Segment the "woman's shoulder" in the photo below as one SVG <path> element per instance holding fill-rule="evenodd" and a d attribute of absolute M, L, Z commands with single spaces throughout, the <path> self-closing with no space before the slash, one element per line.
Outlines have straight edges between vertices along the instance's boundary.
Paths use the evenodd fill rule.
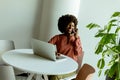
<path fill-rule="evenodd" d="M 58 35 L 54 35 L 48 42 L 57 42 L 61 40 L 62 39 L 63 39 L 64 34 L 56 34 Z"/>
<path fill-rule="evenodd" d="M 64 37 L 66 35 L 62 34 L 58 34 L 53 37 Z"/>
<path fill-rule="evenodd" d="M 50 39 L 55 40 L 57 41 L 65 38 L 65 35 L 63 34 L 56 34 L 58 35 L 55 35 Z"/>

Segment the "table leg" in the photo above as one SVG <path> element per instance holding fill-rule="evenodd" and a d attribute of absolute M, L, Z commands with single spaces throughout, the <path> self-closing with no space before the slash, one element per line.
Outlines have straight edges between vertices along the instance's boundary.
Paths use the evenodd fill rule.
<path fill-rule="evenodd" d="M 28 80 L 32 80 L 32 79 L 34 75 L 34 73 L 30 73 L 30 74 L 27 79 Z"/>
<path fill-rule="evenodd" d="M 48 76 L 47 75 L 43 75 L 44 79 L 43 79 L 41 74 L 36 74 L 36 77 L 35 76 L 36 80 L 48 80 Z M 34 73 L 30 73 L 30 74 L 27 79 L 28 80 L 32 80 L 32 79 L 35 75 Z"/>
<path fill-rule="evenodd" d="M 45 80 L 43 79 L 41 74 L 37 74 L 36 76 L 36 80 Z"/>
<path fill-rule="evenodd" d="M 43 75 L 44 79 L 44 80 L 48 80 L 48 76 L 47 75 Z"/>

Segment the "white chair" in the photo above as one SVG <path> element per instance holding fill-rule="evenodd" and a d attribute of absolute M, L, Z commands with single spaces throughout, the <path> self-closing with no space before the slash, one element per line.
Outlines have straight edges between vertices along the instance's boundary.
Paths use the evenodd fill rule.
<path fill-rule="evenodd" d="M 81 68 L 78 73 L 76 77 L 77 78 L 72 78 L 70 77 L 63 79 L 60 80 L 92 80 L 93 75 L 95 72 L 94 66 L 93 68 L 90 64 L 85 63 Z"/>
<path fill-rule="evenodd" d="M 78 61 L 77 61 L 79 66 L 78 67 L 77 72 L 78 74 L 79 70 L 81 67 L 84 55 L 84 50 L 81 55 L 78 57 Z"/>
<path fill-rule="evenodd" d="M 2 65 L 0 65 L 0 80 L 16 80 L 15 77 L 14 71 L 12 66 Z"/>
<path fill-rule="evenodd" d="M 85 63 L 81 68 L 78 73 L 76 78 L 74 79 L 77 80 L 92 80 L 93 75 L 95 72 L 95 71 L 94 67 L 89 64 Z"/>
<path fill-rule="evenodd" d="M 81 67 L 84 55 L 84 51 L 83 51 L 81 56 L 78 57 L 78 62 L 77 60 L 78 65 L 78 69 L 76 70 L 76 74 L 73 74 L 73 75 L 63 79 L 59 79 L 62 80 L 70 80 L 76 78 L 77 74 L 79 71 Z"/>
<path fill-rule="evenodd" d="M 1 57 L 3 53 L 4 54 L 6 51 L 13 50 L 15 49 L 14 41 L 12 40 L 0 40 L 0 65 L 6 65 L 2 59 Z M 15 70 L 15 75 L 17 75 L 22 73 L 24 72 L 15 68 L 13 69 L 15 69 L 14 72 Z"/>
<path fill-rule="evenodd" d="M 1 57 L 4 52 L 15 49 L 14 42 L 11 40 L 0 40 L 0 64 L 4 64 L 3 65 L 5 64 Z"/>

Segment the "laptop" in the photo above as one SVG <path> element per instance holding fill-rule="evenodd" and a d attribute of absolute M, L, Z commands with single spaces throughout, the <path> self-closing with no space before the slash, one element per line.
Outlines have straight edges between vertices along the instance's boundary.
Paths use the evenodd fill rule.
<path fill-rule="evenodd" d="M 56 46 L 50 43 L 46 42 L 36 39 L 32 39 L 32 46 L 34 54 L 39 56 L 42 57 L 46 58 L 53 61 L 62 60 L 66 58 L 64 55 L 58 56 L 57 57 L 55 51 L 56 53 Z"/>

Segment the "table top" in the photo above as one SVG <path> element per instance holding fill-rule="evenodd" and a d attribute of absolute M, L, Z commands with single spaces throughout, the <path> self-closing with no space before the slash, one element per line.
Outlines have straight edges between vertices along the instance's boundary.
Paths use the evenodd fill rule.
<path fill-rule="evenodd" d="M 2 55 L 2 58 L 4 62 L 14 67 L 22 70 L 25 71 L 32 73 L 41 74 L 52 75 L 56 75 L 65 74 L 75 71 L 78 67 L 78 66 L 77 62 L 70 58 L 66 56 L 65 55 L 66 59 L 59 61 L 52 61 L 41 57 L 33 54 L 33 50 L 31 49 L 14 49 L 16 50 L 12 50 L 7 52 Z"/>

